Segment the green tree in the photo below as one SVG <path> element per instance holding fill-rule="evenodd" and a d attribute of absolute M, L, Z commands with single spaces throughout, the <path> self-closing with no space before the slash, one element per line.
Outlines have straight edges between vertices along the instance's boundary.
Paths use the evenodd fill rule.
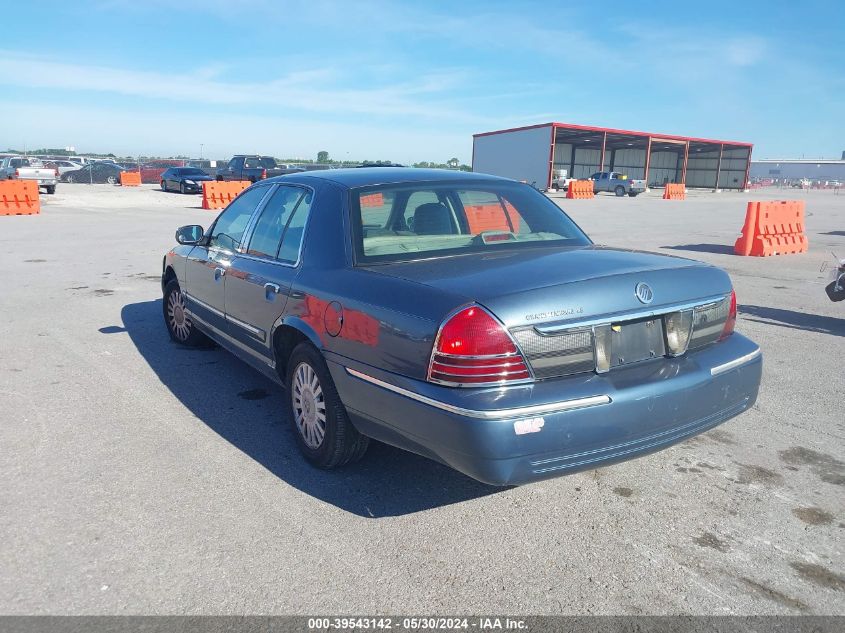
<path fill-rule="evenodd" d="M 328 163 L 330 160 L 328 151 L 322 150 L 324 151 L 319 151 L 317 155 L 317 162 L 320 163 Z"/>
<path fill-rule="evenodd" d="M 451 159 L 447 161 L 447 165 L 451 168 L 455 169 L 459 166 L 460 162 L 458 158 L 451 158 Z"/>

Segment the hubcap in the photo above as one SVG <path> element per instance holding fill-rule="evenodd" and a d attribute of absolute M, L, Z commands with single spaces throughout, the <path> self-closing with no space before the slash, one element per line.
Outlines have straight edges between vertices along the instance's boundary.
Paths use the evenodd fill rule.
<path fill-rule="evenodd" d="M 325 436 L 326 424 L 326 412 L 324 395 L 318 378 L 312 367 L 306 363 L 301 363 L 295 368 L 291 395 L 295 422 L 303 440 L 308 448 L 315 449 L 320 447 Z"/>
<path fill-rule="evenodd" d="M 185 308 L 184 297 L 180 289 L 171 293 L 168 298 L 167 307 L 168 317 L 169 323 L 173 332 L 180 341 L 186 341 L 190 333 L 191 323 L 187 315 Z"/>

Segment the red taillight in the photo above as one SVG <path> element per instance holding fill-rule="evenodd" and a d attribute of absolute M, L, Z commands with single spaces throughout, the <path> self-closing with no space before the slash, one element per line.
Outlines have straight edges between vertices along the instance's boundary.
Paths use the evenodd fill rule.
<path fill-rule="evenodd" d="M 261 179 L 266 179 L 267 177 L 267 170 L 265 167 L 262 172 Z"/>
<path fill-rule="evenodd" d="M 737 307 L 736 294 L 734 290 L 732 290 L 730 304 L 729 313 L 722 332 L 718 340 L 722 340 L 726 338 L 734 332 L 737 316 Z"/>
<path fill-rule="evenodd" d="M 436 341 L 428 376 L 429 380 L 452 385 L 479 385 L 529 379 L 530 374 L 524 359 L 504 327 L 484 309 L 477 306 L 471 306 L 456 313 L 443 324 Z"/>
<path fill-rule="evenodd" d="M 15 176 L 16 178 L 20 176 L 20 171 L 19 169 L 15 169 Z"/>
<path fill-rule="evenodd" d="M 59 171 L 58 169 L 54 169 L 55 177 L 58 178 L 59 176 Z"/>

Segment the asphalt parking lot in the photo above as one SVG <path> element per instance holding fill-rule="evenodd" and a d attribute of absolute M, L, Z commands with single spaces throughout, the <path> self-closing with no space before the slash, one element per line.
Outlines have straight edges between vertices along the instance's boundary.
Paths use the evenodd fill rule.
<path fill-rule="evenodd" d="M 594 200 L 558 200 L 596 242 L 702 259 L 728 269 L 740 303 L 737 329 L 760 343 L 765 355 L 763 386 L 755 408 L 717 429 L 662 452 L 632 462 L 518 488 L 492 489 L 431 461 L 380 444 L 362 462 L 338 472 L 315 471 L 301 459 L 281 410 L 281 390 L 223 350 L 184 350 L 170 343 L 161 320 L 160 262 L 180 224 L 209 224 L 215 213 L 199 209 L 200 197 L 108 186 L 64 185 L 55 196 L 43 196 L 40 216 L 0 217 L 0 411 L 0 562 L 0 614 L 502 613 L 526 614 L 845 614 L 845 389 L 845 305 L 830 303 L 823 291 L 832 250 L 845 258 L 845 196 L 822 190 L 691 194 L 686 201 L 662 201 L 656 193 L 632 199 L 603 194 Z M 743 259 L 731 254 L 748 199 L 806 198 L 809 254 Z"/>

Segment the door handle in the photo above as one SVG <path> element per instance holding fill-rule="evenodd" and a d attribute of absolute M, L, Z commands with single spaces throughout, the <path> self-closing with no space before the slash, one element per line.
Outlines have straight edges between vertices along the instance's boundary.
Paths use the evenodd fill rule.
<path fill-rule="evenodd" d="M 271 291 L 277 294 L 281 292 L 281 290 L 280 286 L 274 283 L 265 283 L 264 287 L 266 291 L 270 292 Z"/>
<path fill-rule="evenodd" d="M 221 267 L 217 267 L 214 271 L 214 276 L 215 280 L 218 280 L 226 274 L 226 269 Z"/>

